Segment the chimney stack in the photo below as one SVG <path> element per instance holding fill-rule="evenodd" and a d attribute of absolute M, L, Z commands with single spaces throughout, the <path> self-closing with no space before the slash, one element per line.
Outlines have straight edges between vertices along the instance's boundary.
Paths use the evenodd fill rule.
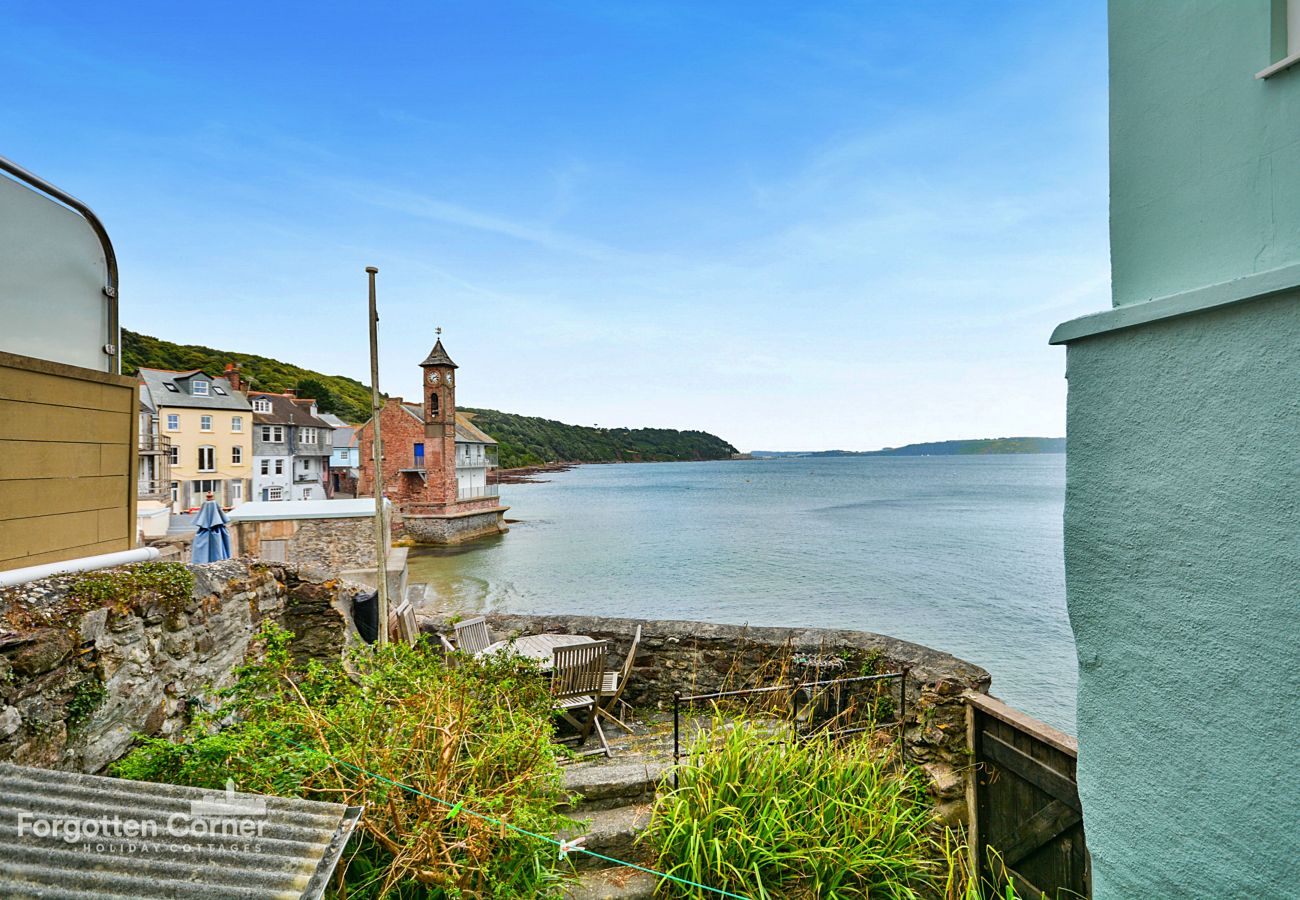
<path fill-rule="evenodd" d="M 239 364 L 235 363 L 227 363 L 224 370 L 224 376 L 230 383 L 233 390 L 238 391 L 245 391 L 245 386 L 241 377 Z"/>

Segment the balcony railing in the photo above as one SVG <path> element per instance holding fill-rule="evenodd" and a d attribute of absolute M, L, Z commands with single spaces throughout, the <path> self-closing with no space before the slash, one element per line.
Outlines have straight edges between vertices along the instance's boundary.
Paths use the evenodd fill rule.
<path fill-rule="evenodd" d="M 489 497 L 499 497 L 499 485 L 495 484 L 488 484 L 490 485 L 476 486 L 458 489 L 458 500 L 466 500 Z"/>
<path fill-rule="evenodd" d="M 295 471 L 293 478 L 294 484 L 315 483 L 319 483 L 323 480 L 320 472 L 307 472 Z"/>
<path fill-rule="evenodd" d="M 165 436 L 148 433 L 141 433 L 139 437 L 139 452 L 143 454 L 166 454 L 170 452 L 171 444 L 170 438 Z"/>
<path fill-rule="evenodd" d="M 158 479 L 140 478 L 138 482 L 138 499 L 145 500 L 165 500 L 170 499 L 170 478 L 164 479 Z"/>
<path fill-rule="evenodd" d="M 482 456 L 459 454 L 456 457 L 456 464 L 457 468 L 495 468 L 499 464 L 496 452 L 486 452 Z"/>

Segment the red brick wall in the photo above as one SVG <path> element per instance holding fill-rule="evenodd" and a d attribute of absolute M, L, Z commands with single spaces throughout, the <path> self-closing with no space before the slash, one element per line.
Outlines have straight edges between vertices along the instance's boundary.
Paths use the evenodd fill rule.
<path fill-rule="evenodd" d="M 496 498 L 480 498 L 459 502 L 455 466 L 455 393 L 453 368 L 438 366 L 424 368 L 423 422 L 402 407 L 400 398 L 390 398 L 380 412 L 384 449 L 383 469 L 385 495 L 399 505 L 401 512 L 432 515 L 496 508 L 499 504 Z M 374 496 L 373 445 L 373 425 L 368 422 L 357 431 L 360 459 L 357 496 Z M 424 445 L 425 479 L 410 471 L 415 465 L 413 448 L 418 442 Z M 430 371 L 439 373 L 437 384 L 429 381 Z M 432 413 L 434 395 L 438 397 L 436 414 Z"/>
<path fill-rule="evenodd" d="M 400 470 L 414 467 L 414 444 L 426 442 L 424 424 L 401 407 L 401 398 L 389 398 L 380 414 L 384 450 L 383 467 L 385 495 L 395 502 L 422 501 L 426 498 L 425 485 L 418 475 Z M 374 496 L 373 439 L 373 424 L 368 422 L 358 430 L 358 443 L 360 459 L 357 496 Z M 426 464 L 429 450 L 426 445 Z"/>

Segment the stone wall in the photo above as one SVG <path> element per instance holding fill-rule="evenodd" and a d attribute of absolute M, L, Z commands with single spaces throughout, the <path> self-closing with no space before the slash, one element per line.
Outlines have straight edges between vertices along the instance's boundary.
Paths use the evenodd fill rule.
<path fill-rule="evenodd" d="M 488 501 L 491 507 L 485 511 L 444 515 L 421 515 L 404 511 L 399 518 L 404 534 L 415 543 L 438 544 L 453 544 L 505 532 L 509 529 L 504 523 L 505 508 L 497 506 L 495 497 Z"/>
<path fill-rule="evenodd" d="M 307 518 L 290 518 L 271 520 L 238 521 L 233 525 L 238 555 L 266 558 L 262 545 L 263 541 L 284 541 L 284 563 L 329 572 L 375 566 L 374 515 L 353 517 Z"/>
<path fill-rule="evenodd" d="M 581 634 L 610 642 L 611 668 L 623 663 L 637 625 L 642 626 L 642 638 L 624 699 L 636 707 L 671 708 L 674 692 L 701 693 L 766 683 L 796 657 L 817 657 L 824 665 L 817 678 L 849 677 L 869 670 L 879 673 L 908 669 L 905 739 L 909 760 L 921 764 L 930 776 L 939 814 L 948 822 L 967 820 L 965 789 L 970 763 L 966 727 L 965 690 L 987 693 L 992 678 L 984 669 L 940 651 L 882 635 L 861 631 L 755 627 L 697 622 L 552 615 L 492 615 L 488 620 L 495 637 L 544 633 Z M 450 632 L 444 616 L 423 617 L 422 630 Z"/>
<path fill-rule="evenodd" d="M 0 624 L 0 760 L 96 774 L 127 751 L 135 734 L 171 735 L 187 725 L 191 704 L 210 688 L 228 684 L 233 668 L 244 662 L 255 634 L 264 620 L 276 621 L 297 635 L 292 648 L 299 659 L 339 657 L 352 629 L 342 613 L 355 590 L 339 582 L 312 578 L 289 567 L 234 560 L 191 568 L 196 582 L 190 602 L 180 609 L 147 608 L 122 613 L 103 607 L 52 625 L 26 627 Z M 64 576 L 9 589 L 0 596 L 0 612 L 57 610 L 75 576 Z"/>

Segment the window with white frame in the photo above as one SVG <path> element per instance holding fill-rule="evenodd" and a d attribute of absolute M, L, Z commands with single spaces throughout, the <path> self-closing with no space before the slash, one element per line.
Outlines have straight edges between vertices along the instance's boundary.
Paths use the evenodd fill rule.
<path fill-rule="evenodd" d="M 203 472 L 212 472 L 216 471 L 215 460 L 215 446 L 206 445 L 198 448 L 198 471 Z"/>
<path fill-rule="evenodd" d="M 318 440 L 318 429 L 314 427 L 302 427 L 300 430 L 300 443 L 315 444 Z"/>
<path fill-rule="evenodd" d="M 270 401 L 264 398 L 256 398 L 253 403 L 253 408 L 256 413 L 270 413 L 272 409 Z"/>
<path fill-rule="evenodd" d="M 267 499 L 273 501 L 279 501 L 284 499 L 284 492 L 282 487 L 278 486 L 272 486 L 267 489 Z"/>
<path fill-rule="evenodd" d="M 179 451 L 180 449 L 178 445 L 173 444 L 169 449 L 169 463 L 172 465 L 179 465 Z"/>
<path fill-rule="evenodd" d="M 231 423 L 231 431 L 235 433 L 243 433 L 243 420 L 242 416 L 232 416 Z"/>
<path fill-rule="evenodd" d="M 270 474 L 270 461 L 266 459 L 262 459 L 260 462 L 260 474 L 265 476 Z"/>
<path fill-rule="evenodd" d="M 313 489 L 309 487 L 303 489 L 302 499 L 307 500 L 312 499 Z"/>
<path fill-rule="evenodd" d="M 284 475 L 284 463 L 283 459 L 274 459 L 274 473 L 277 475 Z"/>
<path fill-rule="evenodd" d="M 179 431 L 179 414 L 167 414 L 166 418 L 167 422 L 167 429 L 170 431 Z"/>
<path fill-rule="evenodd" d="M 1256 78 L 1268 78 L 1288 70 L 1300 64 L 1300 0 L 1272 0 L 1271 18 L 1270 51 L 1271 64 L 1256 74 Z"/>
<path fill-rule="evenodd" d="M 261 441 L 271 443 L 284 443 L 284 428 L 280 425 L 261 425 Z"/>
<path fill-rule="evenodd" d="M 191 388 L 192 394 L 195 396 L 209 396 L 209 382 L 200 380 L 192 381 Z"/>
<path fill-rule="evenodd" d="M 230 491 L 230 500 L 233 502 L 242 501 L 243 497 L 243 483 L 239 480 L 234 480 L 229 483 Z"/>
<path fill-rule="evenodd" d="M 174 503 L 178 502 L 180 487 L 180 483 L 173 481 L 170 486 L 170 492 L 171 502 Z"/>
<path fill-rule="evenodd" d="M 231 462 L 235 465 L 242 465 L 242 447 L 236 446 L 231 449 Z"/>
<path fill-rule="evenodd" d="M 213 420 L 211 415 L 200 415 L 200 430 L 206 432 L 211 432 Z"/>

